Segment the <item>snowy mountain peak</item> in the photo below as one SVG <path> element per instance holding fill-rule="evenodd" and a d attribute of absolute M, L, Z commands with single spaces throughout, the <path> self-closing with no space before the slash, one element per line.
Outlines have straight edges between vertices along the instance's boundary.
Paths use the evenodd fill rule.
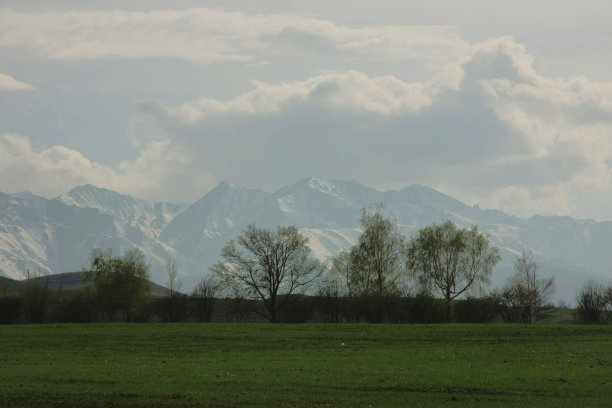
<path fill-rule="evenodd" d="M 294 184 L 280 188 L 274 194 L 279 197 L 298 194 L 305 197 L 314 197 L 322 194 L 328 196 L 334 197 L 336 199 L 343 200 L 341 188 L 340 189 L 336 181 L 332 180 L 328 180 L 318 177 L 312 177 L 301 180 Z"/>
<path fill-rule="evenodd" d="M 89 184 L 87 185 L 79 186 L 72 189 L 67 193 L 57 198 L 58 200 L 63 202 L 68 205 L 73 205 L 79 207 L 83 207 L 96 208 L 105 212 L 114 212 L 122 201 L 132 203 L 138 201 L 130 196 L 126 196 L 116 192 Z"/>
<path fill-rule="evenodd" d="M 461 202 L 451 197 L 432 188 L 418 184 L 414 184 L 405 188 L 399 192 L 403 197 L 409 199 L 413 202 L 423 204 L 434 204 L 436 205 L 458 207 L 463 208 L 467 206 Z"/>
<path fill-rule="evenodd" d="M 218 183 L 218 185 L 212 190 L 219 189 L 223 189 L 227 190 L 228 189 L 233 189 L 238 188 L 240 187 L 226 180 L 224 180 Z"/>
<path fill-rule="evenodd" d="M 38 199 L 42 199 L 44 198 L 37 195 L 36 195 L 29 191 L 22 191 L 24 192 L 20 192 L 12 194 L 12 196 L 17 198 L 29 200 L 33 199 L 37 200 Z"/>
<path fill-rule="evenodd" d="M 327 194 L 337 195 L 337 189 L 333 184 L 326 180 L 322 179 L 318 177 L 311 177 L 307 182 L 308 186 L 313 189 Z"/>
<path fill-rule="evenodd" d="M 82 269 L 92 248 L 112 248 L 118 252 L 130 248 L 141 248 L 151 265 L 153 279 L 161 283 L 165 280 L 165 263 L 170 256 L 177 261 L 186 278 L 193 277 L 195 283 L 218 260 L 222 247 L 248 225 L 254 223 L 259 227 L 274 228 L 279 225 L 295 225 L 310 238 L 309 245 L 316 257 L 325 259 L 354 244 L 360 235 L 359 222 L 361 208 L 384 202 L 386 213 L 396 219 L 402 232 L 409 237 L 422 227 L 448 219 L 462 226 L 476 225 L 490 236 L 493 244 L 502 250 L 504 261 L 497 267 L 493 277 L 494 285 L 503 284 L 505 277 L 512 269 L 513 258 L 524 248 L 534 250 L 545 274 L 557 273 L 557 294 L 568 301 L 587 278 L 582 272 L 597 273 L 608 277 L 612 254 L 608 249 L 612 236 L 612 222 L 581 221 L 566 217 L 534 217 L 526 221 L 497 210 L 483 210 L 476 206 L 468 206 L 445 194 L 421 185 L 413 185 L 398 191 L 380 191 L 355 182 L 311 177 L 279 189 L 273 193 L 242 187 L 223 181 L 191 206 L 167 203 L 153 203 L 90 185 L 77 187 L 62 196 L 52 200 L 27 194 L 0 194 L 0 274 L 20 278 L 29 267 L 46 274 Z"/>

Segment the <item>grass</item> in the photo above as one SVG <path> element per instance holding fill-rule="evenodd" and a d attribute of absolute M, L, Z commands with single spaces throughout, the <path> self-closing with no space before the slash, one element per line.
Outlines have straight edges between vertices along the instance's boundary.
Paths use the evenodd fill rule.
<path fill-rule="evenodd" d="M 0 407 L 394 407 L 401 406 L 434 407 L 452 406 L 471 407 L 612 407 L 612 327 L 567 325 L 347 325 L 191 324 L 92 324 L 88 325 L 20 325 L 0 327 Z"/>

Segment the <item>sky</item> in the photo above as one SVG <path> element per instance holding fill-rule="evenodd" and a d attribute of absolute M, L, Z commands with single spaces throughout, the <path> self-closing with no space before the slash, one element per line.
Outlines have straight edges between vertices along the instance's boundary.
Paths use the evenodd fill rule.
<path fill-rule="evenodd" d="M 148 200 L 193 202 L 223 180 L 269 191 L 311 176 L 356 181 L 379 190 L 400 189 L 416 183 L 432 187 L 471 205 L 499 209 L 518 216 L 559 215 L 612 221 L 612 2 L 551 0 L 479 1 L 321 1 L 107 1 L 103 2 L 0 0 L 0 191 L 11 193 L 26 191 L 53 198 L 79 185 L 92 184 Z"/>

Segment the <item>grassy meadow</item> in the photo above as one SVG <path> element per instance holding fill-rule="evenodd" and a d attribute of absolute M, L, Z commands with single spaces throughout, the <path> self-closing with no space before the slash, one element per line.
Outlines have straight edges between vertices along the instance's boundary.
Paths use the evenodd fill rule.
<path fill-rule="evenodd" d="M 612 326 L 548 325 L 422 325 L 314 324 L 290 325 L 216 324 L 132 324 L 22 325 L 0 326 L 0 407 L 371 407 L 443 407 L 612 407 Z"/>

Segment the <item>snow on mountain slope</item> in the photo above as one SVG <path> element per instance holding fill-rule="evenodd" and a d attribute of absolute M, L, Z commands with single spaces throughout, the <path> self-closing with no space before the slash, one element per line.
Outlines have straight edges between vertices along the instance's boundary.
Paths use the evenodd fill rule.
<path fill-rule="evenodd" d="M 28 267 L 40 273 L 56 273 L 81 269 L 87 263 L 91 248 L 113 248 L 116 254 L 133 246 L 143 250 L 151 266 L 152 280 L 165 284 L 165 261 L 170 257 L 177 262 L 187 290 L 208 271 L 209 266 L 219 261 L 221 248 L 230 240 L 234 239 L 248 224 L 255 223 L 258 227 L 273 228 L 279 225 L 297 225 L 309 239 L 309 245 L 315 257 L 324 260 L 353 245 L 360 235 L 359 222 L 362 208 L 384 202 L 386 213 L 394 217 L 403 233 L 409 237 L 421 227 L 449 219 L 464 228 L 474 224 L 490 236 L 492 244 L 501 249 L 503 260 L 494 270 L 493 286 L 501 286 L 513 268 L 513 261 L 523 248 L 534 250 L 542 276 L 557 275 L 557 297 L 570 301 L 581 284 L 590 277 L 611 278 L 612 253 L 607 247 L 612 240 L 612 222 L 599 222 L 561 217 L 535 217 L 525 220 L 494 210 L 483 210 L 476 206 L 468 206 L 453 198 L 427 187 L 414 184 L 399 191 L 379 191 L 362 185 L 355 181 L 329 180 L 312 177 L 270 192 L 242 187 L 223 182 L 190 206 L 167 203 L 152 203 L 92 186 L 77 187 L 54 201 L 28 194 L 0 194 L 0 273 L 15 278 L 22 278 Z"/>
<path fill-rule="evenodd" d="M 92 248 L 111 249 L 117 254 L 131 248 L 138 248 L 143 251 L 151 267 L 152 279 L 162 281 L 165 275 L 165 263 L 169 256 L 183 260 L 175 251 L 158 240 L 161 229 L 173 215 L 183 207 L 179 204 L 149 203 L 92 186 L 85 186 L 73 190 L 60 198 L 51 200 L 29 194 L 0 195 L 0 274 L 17 279 L 24 278 L 28 270 L 36 274 L 51 274 L 69 271 L 80 271 L 88 265 Z M 184 260 L 192 268 L 191 262 Z"/>
<path fill-rule="evenodd" d="M 366 200 L 355 200 L 355 197 L 345 194 L 342 184 L 332 181 L 326 181 L 316 177 L 312 178 L 300 181 L 292 185 L 281 188 L 272 194 L 277 203 L 279 209 L 283 214 L 283 224 L 292 224 L 306 228 L 337 228 L 355 226 L 355 221 L 359 219 L 359 213 Z"/>
<path fill-rule="evenodd" d="M 324 229 L 320 228 L 300 228 L 301 232 L 309 238 L 308 245 L 315 257 L 319 260 L 323 262 L 327 261 L 344 249 L 349 250 L 357 241 L 361 233 L 361 229 L 357 228 Z"/>
<path fill-rule="evenodd" d="M 18 280 L 26 276 L 28 270 L 37 274 L 59 273 L 65 269 L 76 270 L 82 269 L 84 258 L 82 252 L 87 243 L 102 242 L 104 238 L 114 234 L 114 225 L 111 217 L 100 213 L 96 209 L 69 207 L 60 202 L 35 196 L 0 194 L 0 273 Z"/>
<path fill-rule="evenodd" d="M 236 237 L 244 227 L 255 222 L 258 226 L 270 228 L 277 225 L 282 216 L 281 211 L 276 207 L 272 196 L 264 191 L 235 186 L 226 182 L 222 182 L 216 187 L 176 217 L 160 234 L 160 240 L 175 249 L 186 258 L 198 265 L 201 271 L 207 271 L 209 266 L 217 262 L 221 250 L 227 241 Z"/>
<path fill-rule="evenodd" d="M 56 199 L 66 204 L 84 208 L 95 208 L 116 218 L 120 223 L 130 225 L 139 228 L 150 236 L 156 238 L 164 227 L 168 225 L 178 213 L 187 208 L 186 204 L 162 202 L 152 203 L 91 185 L 85 185 L 73 189 L 69 192 Z"/>
<path fill-rule="evenodd" d="M 395 218 L 402 232 L 409 237 L 421 227 L 449 219 L 462 227 L 477 226 L 490 236 L 493 245 L 500 248 L 503 259 L 493 276 L 494 286 L 502 286 L 513 269 L 513 261 L 523 248 L 534 250 L 542 276 L 557 275 L 557 298 L 572 299 L 575 292 L 583 282 L 599 273 L 609 276 L 595 266 L 612 260 L 607 251 L 599 251 L 600 257 L 582 257 L 584 264 L 578 265 L 574 258 L 559 257 L 566 249 L 562 244 L 579 238 L 580 243 L 574 247 L 574 253 L 587 242 L 574 234 L 559 234 L 560 229 L 569 228 L 563 224 L 555 223 L 546 230 L 535 220 L 524 220 L 496 210 L 483 210 L 476 206 L 468 206 L 448 196 L 426 187 L 414 185 L 399 191 L 379 191 L 365 187 L 354 181 L 325 180 L 313 177 L 282 188 L 273 193 L 251 190 L 223 183 L 200 200 L 193 210 L 185 211 L 176 221 L 181 220 L 181 231 L 175 230 L 171 243 L 180 251 L 188 250 L 187 256 L 206 267 L 218 261 L 221 248 L 229 240 L 235 238 L 246 225 L 255 221 L 259 226 L 296 225 L 309 237 L 309 245 L 315 257 L 323 260 L 354 244 L 360 234 L 359 223 L 361 209 L 377 203 L 384 203 L 386 212 Z M 612 231 L 605 230 L 607 224 L 571 220 L 571 228 L 582 228 L 586 225 L 598 231 L 599 242 L 603 245 L 612 237 Z M 272 222 L 266 217 L 261 217 L 263 213 L 272 214 Z M 170 236 L 164 230 L 163 237 Z"/>

